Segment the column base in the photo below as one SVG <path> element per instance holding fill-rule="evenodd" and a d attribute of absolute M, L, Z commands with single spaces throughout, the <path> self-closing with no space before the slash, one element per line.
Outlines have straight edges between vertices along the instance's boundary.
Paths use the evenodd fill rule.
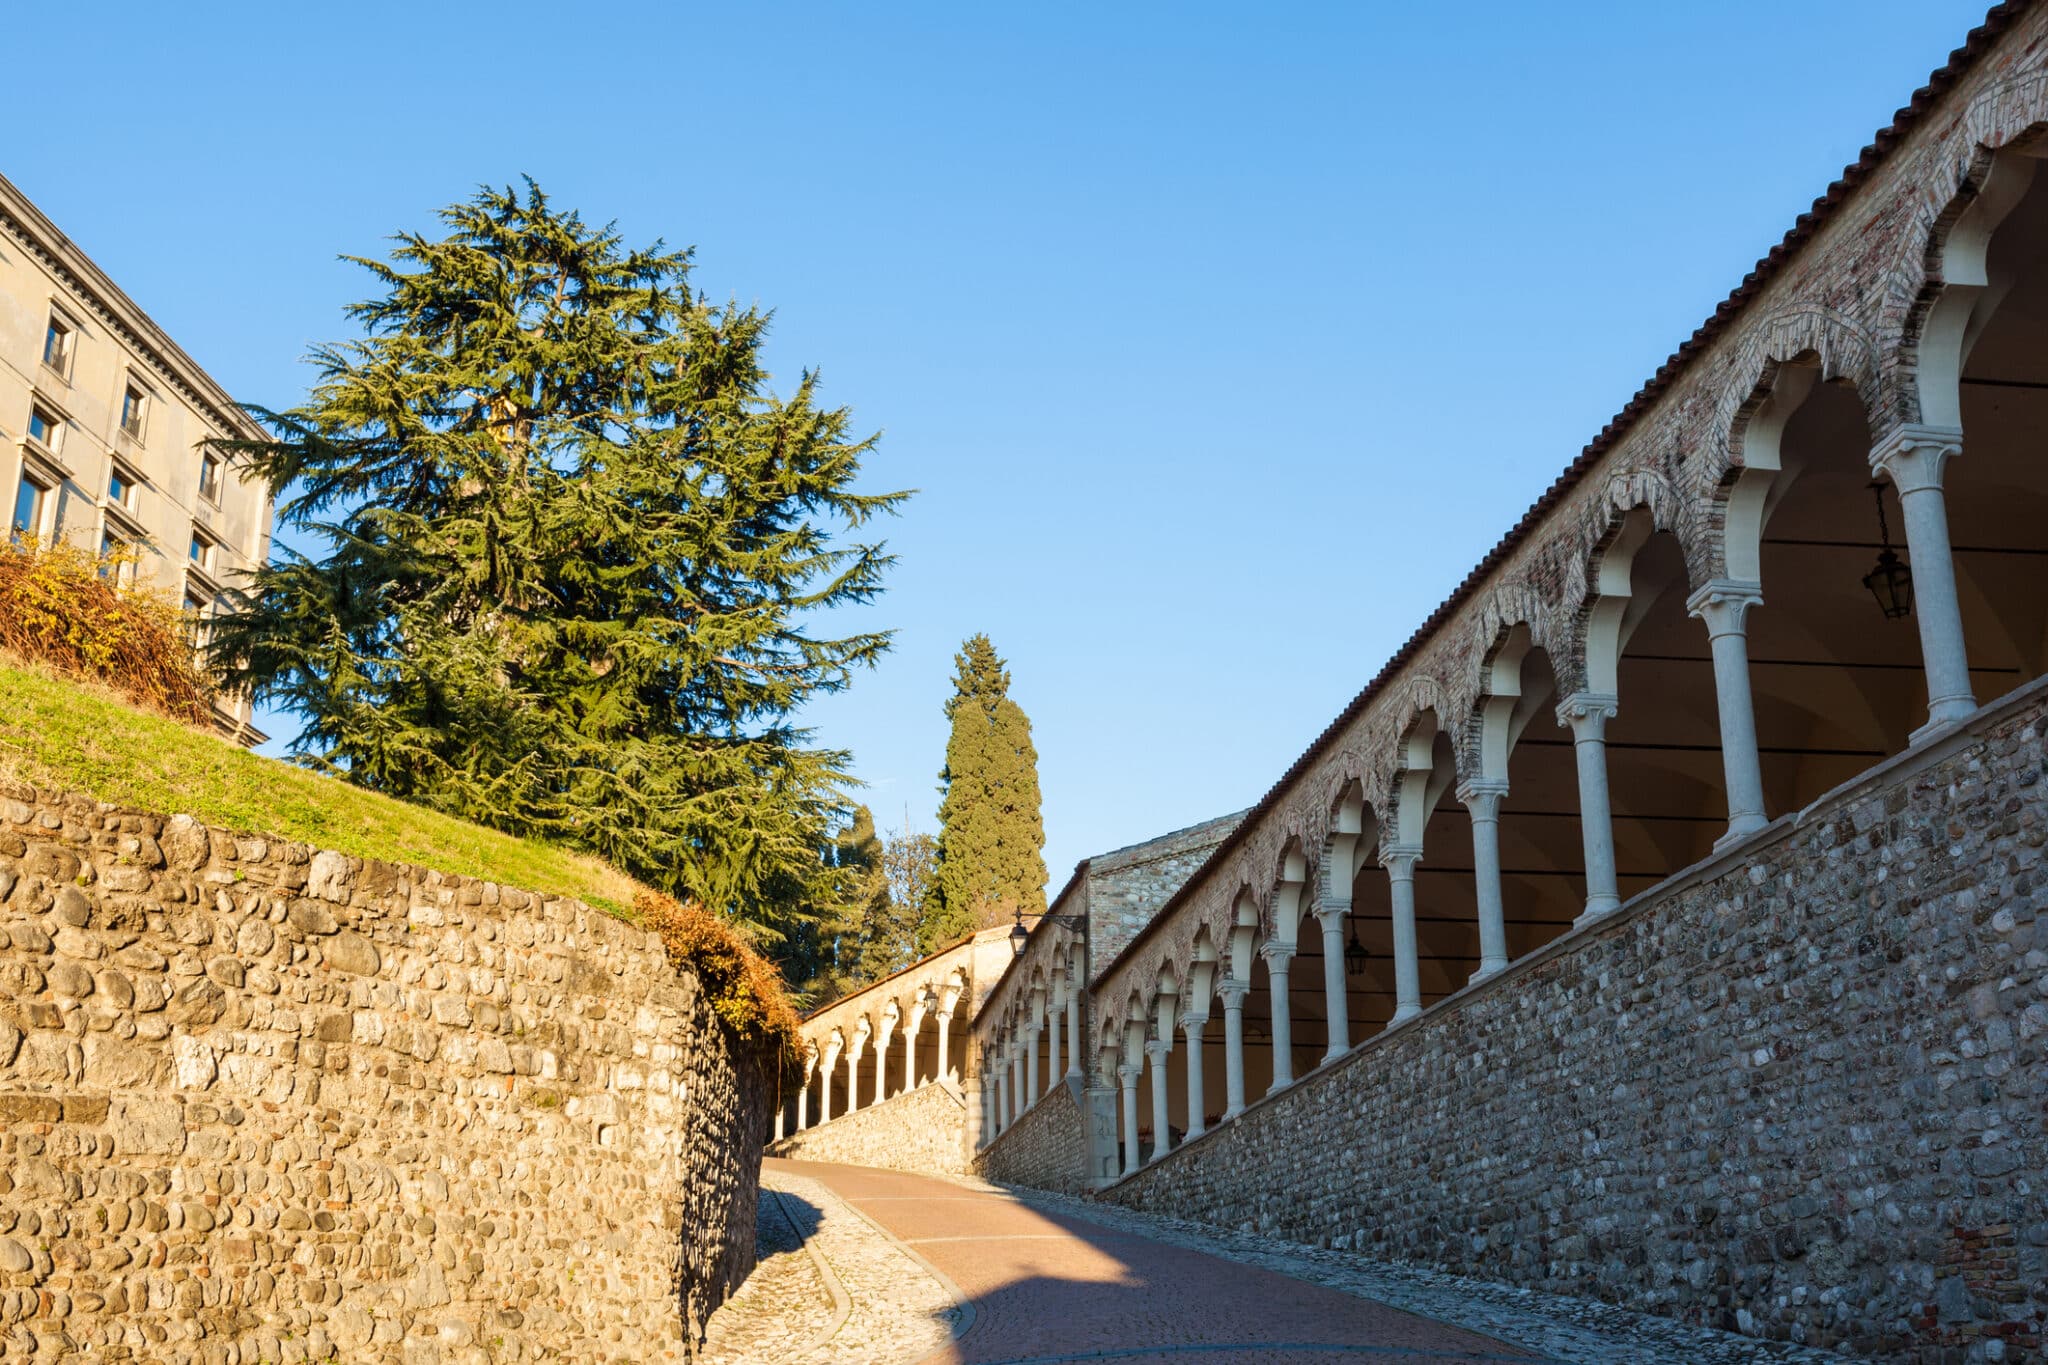
<path fill-rule="evenodd" d="M 1727 831 L 1714 842 L 1711 850 L 1717 854 L 1744 841 L 1756 833 L 1768 827 L 1769 819 L 1759 814 L 1741 816 L 1732 820 Z"/>
<path fill-rule="evenodd" d="M 1228 1121 L 1237 1117 L 1243 1112 L 1243 1107 L 1225 1109 L 1221 1117 L 1221 1121 Z"/>
<path fill-rule="evenodd" d="M 1974 698 L 1941 699 L 1930 705 L 1930 718 L 1926 723 L 1909 733 L 1909 746 L 1917 746 L 1955 729 L 1978 709 Z"/>
<path fill-rule="evenodd" d="M 1332 1049 L 1326 1052 L 1320 1060 L 1317 1066 L 1327 1066 L 1347 1055 L 1350 1049 Z"/>
<path fill-rule="evenodd" d="M 1506 969 L 1509 964 L 1507 959 L 1500 959 L 1492 962 L 1482 961 L 1479 968 L 1469 980 L 1468 985 L 1477 984 L 1499 974 Z"/>
<path fill-rule="evenodd" d="M 1391 1029 L 1419 1016 L 1422 1011 L 1419 1005 L 1409 1004 L 1399 1006 L 1391 1018 L 1387 1027 Z"/>
<path fill-rule="evenodd" d="M 1293 1086 L 1296 1082 L 1292 1076 L 1284 1078 L 1276 1078 L 1269 1086 L 1265 1094 L 1270 1096 L 1278 1093 Z"/>
<path fill-rule="evenodd" d="M 1586 908 L 1574 921 L 1574 927 L 1581 927 L 1605 918 L 1619 909 L 1620 902 L 1618 897 L 1601 897 L 1588 901 Z"/>

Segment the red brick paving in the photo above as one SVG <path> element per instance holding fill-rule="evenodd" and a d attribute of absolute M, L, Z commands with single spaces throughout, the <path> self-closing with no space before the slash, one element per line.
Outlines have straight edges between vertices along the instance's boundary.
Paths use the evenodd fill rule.
<path fill-rule="evenodd" d="M 858 1167 L 770 1160 L 771 1167 L 815 1179 L 916 1250 L 957 1285 L 975 1308 L 975 1323 L 955 1345 L 930 1359 L 933 1365 L 1022 1365 L 1026 1362 L 1113 1360 L 1122 1365 L 1281 1365 L 1285 1362 L 1403 1361 L 1417 1364 L 1538 1359 L 1517 1347 L 1341 1292 L 1070 1218 L 1039 1212 L 1005 1198 L 928 1178 Z"/>

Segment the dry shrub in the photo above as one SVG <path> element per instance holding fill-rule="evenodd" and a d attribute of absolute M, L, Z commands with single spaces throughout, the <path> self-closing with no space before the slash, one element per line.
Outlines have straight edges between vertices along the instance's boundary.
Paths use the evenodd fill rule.
<path fill-rule="evenodd" d="M 694 903 L 682 904 L 651 891 L 637 893 L 633 906 L 643 925 L 660 936 L 672 964 L 693 969 L 703 984 L 714 1013 L 746 1042 L 762 1044 L 780 1058 L 794 1058 L 799 1047 L 799 1019 L 786 994 L 778 971 L 724 921 Z"/>
<path fill-rule="evenodd" d="M 122 571 L 133 562 L 132 551 L 100 557 L 61 540 L 43 544 L 27 537 L 0 547 L 0 647 L 69 676 L 94 680 L 115 688 L 136 704 L 187 723 L 207 724 L 216 690 L 212 680 L 198 667 L 184 632 L 185 619 L 168 593 L 118 584 Z"/>

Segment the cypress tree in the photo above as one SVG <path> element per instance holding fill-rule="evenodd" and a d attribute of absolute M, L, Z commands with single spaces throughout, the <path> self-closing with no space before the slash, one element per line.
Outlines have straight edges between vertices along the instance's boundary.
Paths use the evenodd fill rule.
<path fill-rule="evenodd" d="M 289 554 L 255 573 L 248 610 L 216 628 L 214 664 L 305 720 L 293 749 L 305 762 L 354 782 L 519 834 L 556 838 L 595 852 L 641 878 L 757 928 L 767 942 L 844 902 L 851 879 L 832 852 L 846 815 L 847 753 L 816 746 L 791 717 L 809 696 L 838 690 L 889 646 L 883 632 L 828 638 L 808 628 L 828 608 L 872 601 L 892 560 L 880 544 L 844 537 L 903 498 L 854 489 L 872 439 L 854 435 L 848 410 L 822 406 L 810 371 L 784 397 L 770 393 L 760 351 L 770 317 L 759 308 L 714 304 L 689 284 L 690 252 L 625 245 L 619 233 L 555 208 L 529 180 L 524 191 L 486 189 L 441 211 L 443 235 L 402 234 L 389 261 L 362 259 L 376 292 L 350 310 L 365 335 L 313 352 L 318 379 L 306 403 L 282 413 L 253 408 L 271 439 L 223 443 L 293 490 L 278 519 L 326 546 L 319 559 Z"/>
<path fill-rule="evenodd" d="M 986 635 L 978 634 L 966 641 L 957 657 L 953 692 L 944 709 L 951 724 L 941 788 L 935 937 L 941 939 L 1004 922 L 1020 910 L 1027 915 L 1043 914 L 1046 871 L 1042 854 L 1044 840 L 1036 756 L 1027 716 L 1009 696 L 1010 674 Z"/>

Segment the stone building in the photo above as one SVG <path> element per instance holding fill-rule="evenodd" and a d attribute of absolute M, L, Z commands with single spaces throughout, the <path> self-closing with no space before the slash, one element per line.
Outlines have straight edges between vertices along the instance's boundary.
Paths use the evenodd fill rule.
<path fill-rule="evenodd" d="M 2048 460 L 2048 34 L 2048 5 L 1998 6 L 1250 811 L 1225 823 L 1164 891 L 1103 926 L 1071 885 L 975 1011 L 977 1172 L 1245 1231 L 1625 1303 L 1716 1327 L 1896 1360 L 2043 1360 L 2048 1325 Z"/>
<path fill-rule="evenodd" d="M 227 605 L 241 577 L 268 557 L 273 495 L 267 482 L 201 445 L 210 438 L 259 438 L 262 434 L 221 387 L 13 185 L 0 176 L 0 468 L 10 500 L 10 532 L 123 555 L 122 575 L 172 594 L 192 620 L 195 633 Z M 220 728 L 245 743 L 260 742 L 247 697 L 223 699 Z"/>

